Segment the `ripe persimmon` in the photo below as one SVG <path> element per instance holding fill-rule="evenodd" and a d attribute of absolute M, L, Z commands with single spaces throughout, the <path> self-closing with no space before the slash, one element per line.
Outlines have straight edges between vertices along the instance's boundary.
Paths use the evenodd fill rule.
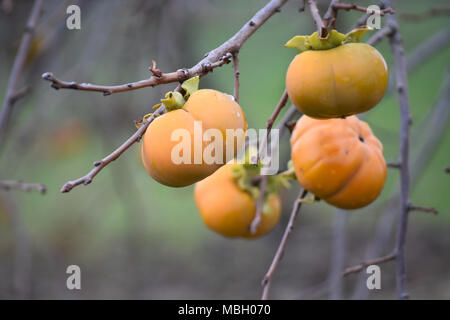
<path fill-rule="evenodd" d="M 260 223 L 255 233 L 251 235 L 250 226 L 255 216 L 256 212 L 255 200 L 256 196 L 244 188 L 237 180 L 243 177 L 235 174 L 243 169 L 244 165 L 228 163 L 219 169 L 213 174 L 196 184 L 194 194 L 196 204 L 204 222 L 209 228 L 218 233 L 228 237 L 234 237 L 255 238 L 266 234 L 274 228 L 279 220 L 281 209 L 280 201 L 277 193 L 268 193 L 266 197 Z"/>
<path fill-rule="evenodd" d="M 247 125 L 244 113 L 238 104 L 227 94 L 211 89 L 203 89 L 190 93 L 189 98 L 182 107 L 168 112 L 156 118 L 149 126 L 143 138 L 142 151 L 142 160 L 145 168 L 154 179 L 165 185 L 175 187 L 183 187 L 197 182 L 210 175 L 226 162 L 226 151 L 228 147 L 234 150 L 234 156 L 242 146 L 243 147 Z M 223 149 L 218 161 L 211 162 L 204 159 L 204 151 L 208 146 L 217 141 L 203 141 L 203 130 L 217 129 L 223 142 L 218 148 Z M 200 145 L 195 141 L 196 121 L 201 121 Z M 236 130 L 236 137 L 228 138 L 226 133 L 227 129 Z M 177 129 L 184 129 L 185 136 L 173 136 Z M 174 156 L 181 156 L 188 161 L 174 162 Z M 187 144 L 182 144 L 185 148 L 180 148 L 180 138 L 187 140 Z M 174 93 L 169 93 L 171 99 Z"/>
<path fill-rule="evenodd" d="M 355 116 L 351 116 L 344 119 L 317 120 L 304 115 L 297 123 L 291 137 L 291 156 L 297 179 L 302 186 L 319 198 L 337 207 L 345 209 L 354 209 L 363 207 L 375 200 L 380 193 L 384 185 L 386 177 L 386 165 L 383 155 L 383 148 L 381 143 L 373 134 L 369 126 Z"/>
<path fill-rule="evenodd" d="M 318 38 L 316 33 L 309 37 L 297 36 L 290 40 L 286 45 L 303 51 L 292 60 L 286 75 L 286 87 L 290 99 L 297 108 L 304 114 L 317 119 L 338 118 L 365 112 L 377 105 L 382 98 L 387 88 L 388 80 L 388 68 L 383 56 L 372 46 L 362 43 L 356 43 L 366 30 L 358 29 L 347 35 L 341 34 L 334 30 L 330 34 L 328 38 L 323 40 Z"/>

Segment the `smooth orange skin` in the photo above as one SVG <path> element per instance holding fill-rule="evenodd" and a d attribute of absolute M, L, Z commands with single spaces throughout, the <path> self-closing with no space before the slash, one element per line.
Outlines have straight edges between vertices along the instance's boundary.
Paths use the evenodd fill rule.
<path fill-rule="evenodd" d="M 149 126 L 144 136 L 141 153 L 144 166 L 151 177 L 162 184 L 173 187 L 182 187 L 190 185 L 210 175 L 226 162 L 226 144 L 234 144 L 236 152 L 243 145 L 237 145 L 236 141 L 227 141 L 225 137 L 226 129 L 240 129 L 247 130 L 247 124 L 244 113 L 238 104 L 226 94 L 210 89 L 203 89 L 194 92 L 182 108 L 165 114 L 155 119 Z M 202 121 L 203 132 L 210 128 L 216 128 L 222 132 L 224 139 L 223 153 L 224 157 L 222 164 L 206 164 L 203 160 L 201 164 L 194 164 L 194 154 L 199 151 L 194 149 L 194 120 Z M 191 164 L 174 164 L 171 158 L 172 148 L 181 142 L 179 141 L 170 141 L 173 130 L 184 128 L 190 132 L 191 140 Z M 201 153 L 210 142 L 204 142 Z"/>
<path fill-rule="evenodd" d="M 262 219 L 256 233 L 252 235 L 249 228 L 256 212 L 254 200 L 249 194 L 238 187 L 232 175 L 232 168 L 233 164 L 226 164 L 210 176 L 196 184 L 194 193 L 195 201 L 204 223 L 212 230 L 227 237 L 233 237 L 256 238 L 266 234 L 275 227 L 280 217 L 281 207 L 279 198 L 276 194 L 271 194 L 268 199 L 270 208 L 270 214 L 262 214 Z"/>
<path fill-rule="evenodd" d="M 386 62 L 382 56 L 375 48 L 363 43 L 349 43 L 327 50 L 311 50 L 298 54 L 291 63 L 288 69 L 286 77 L 286 86 L 290 100 L 304 114 L 314 118 L 321 119 L 336 118 L 353 115 L 367 111 L 375 106 L 382 98 L 387 88 L 389 75 Z"/>
<path fill-rule="evenodd" d="M 291 139 L 291 156 L 297 178 L 302 186 L 315 195 L 330 204 L 343 209 L 355 209 L 363 207 L 369 204 L 377 198 L 383 188 L 386 178 L 386 165 L 383 155 L 383 148 L 381 142 L 375 137 L 367 124 L 353 116 L 342 119 L 317 120 L 303 115 L 295 126 Z M 364 141 L 360 142 L 360 136 Z"/>

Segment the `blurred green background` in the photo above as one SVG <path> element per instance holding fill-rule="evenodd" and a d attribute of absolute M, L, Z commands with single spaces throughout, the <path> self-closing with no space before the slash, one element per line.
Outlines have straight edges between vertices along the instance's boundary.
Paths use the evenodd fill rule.
<path fill-rule="evenodd" d="M 226 239 L 205 228 L 195 206 L 192 187 L 174 189 L 160 185 L 149 177 L 140 161 L 140 145 L 135 145 L 98 175 L 90 186 L 79 186 L 66 195 L 58 192 L 62 185 L 87 173 L 95 161 L 110 153 L 135 131 L 133 120 L 149 112 L 166 91 L 173 89 L 173 84 L 105 96 L 99 93 L 52 89 L 40 76 L 49 70 L 63 80 L 105 84 L 120 84 L 147 78 L 153 58 L 163 73 L 194 65 L 209 51 L 227 40 L 265 4 L 265 0 L 234 1 L 196 0 L 145 1 L 141 0 L 65 1 L 48 0 L 35 33 L 32 51 L 20 82 L 31 87 L 31 93 L 17 103 L 10 122 L 6 144 L 0 148 L 0 178 L 42 182 L 49 188 L 46 195 L 16 191 L 0 191 L 0 299 L 43 298 L 208 299 L 256 299 L 261 295 L 260 281 L 273 258 L 299 187 L 296 183 L 282 193 L 284 215 L 275 230 L 263 238 L 255 240 Z M 382 266 L 382 290 L 368 291 L 365 287 L 365 275 L 351 275 L 335 283 L 336 262 L 342 268 L 390 252 L 394 245 L 398 207 L 397 203 L 398 171 L 389 168 L 388 181 L 381 197 L 367 208 L 350 212 L 341 212 L 323 203 L 304 206 L 272 284 L 271 297 L 286 299 L 331 298 L 380 299 L 395 298 L 395 265 L 391 262 Z M 450 175 L 443 170 L 450 165 L 450 129 L 448 125 L 448 104 L 439 110 L 435 108 L 450 61 L 449 36 L 443 46 L 409 71 L 409 88 L 413 123 L 411 135 L 412 204 L 437 208 L 439 216 L 416 212 L 411 213 L 407 242 L 408 289 L 412 298 L 450 298 L 450 199 Z M 309 11 L 299 13 L 300 1 L 290 1 L 246 42 L 240 51 L 240 104 L 246 114 L 250 127 L 262 129 L 283 92 L 286 68 L 297 52 L 282 45 L 294 35 L 313 33 L 314 27 Z M 435 35 L 450 31 L 449 15 L 414 20 L 404 14 L 425 12 L 431 8 L 450 8 L 447 0 L 418 1 L 398 0 L 396 7 L 407 58 L 411 57 L 421 45 Z M 32 2 L 14 1 L 11 13 L 0 12 L 0 97 L 3 101 L 11 68 Z M 387 161 L 396 161 L 399 144 L 399 113 L 395 90 L 388 93 L 377 107 L 368 112 L 365 119 L 383 144 Z M 200 87 L 233 93 L 233 71 L 230 63 L 201 79 Z M 66 267 L 72 264 L 80 265 L 82 272 L 82 291 L 66 289 Z M 66 6 L 77 3 L 81 9 L 81 30 L 68 30 L 65 25 Z M 337 28 L 344 33 L 350 30 L 362 12 L 339 12 Z M 376 46 L 391 67 L 393 60 L 387 39 Z M 282 164 L 289 159 L 288 137 L 284 136 L 281 148 Z M 323 14 L 329 1 L 318 1 Z M 359 1 L 359 5 L 368 6 L 375 1 Z M 373 238 L 378 233 L 385 234 L 380 241 Z"/>

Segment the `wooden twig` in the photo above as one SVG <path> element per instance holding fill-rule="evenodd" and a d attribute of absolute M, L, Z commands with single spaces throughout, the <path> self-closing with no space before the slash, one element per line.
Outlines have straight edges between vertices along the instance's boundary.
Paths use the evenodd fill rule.
<path fill-rule="evenodd" d="M 250 226 L 250 230 L 251 234 L 255 234 L 257 231 L 262 219 L 262 214 L 264 202 L 264 198 L 266 194 L 267 188 L 268 176 L 266 175 L 261 177 L 259 184 L 259 187 L 260 193 L 258 198 L 256 202 L 256 207 L 255 216 Z"/>
<path fill-rule="evenodd" d="M 52 73 L 47 72 L 42 75 L 42 78 L 51 82 L 54 89 L 68 89 L 92 91 L 101 92 L 105 95 L 148 87 L 157 85 L 184 81 L 191 77 L 205 75 L 215 68 L 223 65 L 229 63 L 234 53 L 238 51 L 251 35 L 268 19 L 274 14 L 279 11 L 280 7 L 288 0 L 272 0 L 260 10 L 231 38 L 215 49 L 207 53 L 204 58 L 191 68 L 187 69 L 180 69 L 174 72 L 167 73 L 163 73 L 159 76 L 152 75 L 149 79 L 113 86 L 96 85 L 87 83 L 68 82 L 57 79 Z"/>
<path fill-rule="evenodd" d="M 260 188 L 260 195 L 256 202 L 256 209 L 255 216 L 252 221 L 250 228 L 251 234 L 255 234 L 261 222 L 261 218 L 263 206 L 263 200 L 266 193 L 267 183 L 268 176 L 264 175 L 264 176 L 260 175 L 256 180 L 258 180 Z M 260 144 L 260 151 L 258 154 L 258 160 L 261 156 L 261 154 L 266 147 L 274 123 L 281 111 L 285 106 L 287 102 L 288 98 L 287 90 L 285 89 L 280 99 L 271 116 L 267 121 L 266 124 L 267 133 L 264 140 Z M 278 129 L 284 128 L 284 124 L 282 121 Z"/>
<path fill-rule="evenodd" d="M 376 265 L 390 261 L 396 259 L 396 253 L 393 253 L 374 259 L 363 262 L 357 265 L 346 268 L 342 274 L 343 278 L 344 277 L 350 274 L 359 272 L 365 268 L 370 265 Z"/>
<path fill-rule="evenodd" d="M 397 237 L 396 247 L 395 251 L 397 255 L 397 294 L 399 299 L 407 299 L 408 295 L 406 291 L 406 276 L 405 253 L 405 247 L 409 209 L 409 190 L 410 186 L 409 167 L 409 135 L 411 119 L 408 91 L 407 72 L 401 35 L 398 30 L 396 18 L 394 15 L 389 15 L 387 22 L 393 28 L 393 33 L 389 36 L 391 48 L 393 52 L 396 72 L 396 84 L 401 117 L 400 148 L 400 161 L 401 165 L 400 172 L 401 197 L 400 210 L 400 214 Z M 385 7 L 391 6 L 391 0 L 384 0 Z"/>
<path fill-rule="evenodd" d="M 327 35 L 327 30 L 321 17 L 315 0 L 308 0 L 308 2 L 312 17 L 315 23 L 317 28 L 317 32 L 320 38 L 325 38 Z"/>
<path fill-rule="evenodd" d="M 28 54 L 33 36 L 33 33 L 39 19 L 43 4 L 43 0 L 35 0 L 29 17 L 26 26 L 24 33 L 21 39 L 20 45 L 16 56 L 13 65 L 9 80 L 9 82 L 3 103 L 2 109 L 0 113 L 0 142 L 4 141 L 4 136 L 11 112 L 14 105 L 20 95 L 17 87 L 19 78 L 25 64 Z"/>
<path fill-rule="evenodd" d="M 166 110 L 164 105 L 161 105 L 150 117 L 143 121 L 139 129 L 118 148 L 110 154 L 101 160 L 94 163 L 94 167 L 89 173 L 82 177 L 72 181 L 69 181 L 62 186 L 61 192 L 65 193 L 71 191 L 75 187 L 82 184 L 86 185 L 90 184 L 96 175 L 105 167 L 113 161 L 120 157 L 121 153 L 122 154 L 135 143 L 139 141 L 142 137 L 150 124 L 154 119 L 164 113 Z"/>
<path fill-rule="evenodd" d="M 281 111 L 285 106 L 287 102 L 288 98 L 288 94 L 286 88 L 279 101 L 270 118 L 267 120 L 266 125 L 266 129 L 268 130 L 267 135 L 268 136 L 276 119 Z"/>
<path fill-rule="evenodd" d="M 444 7 L 440 8 L 431 8 L 424 12 L 418 13 L 404 13 L 400 14 L 400 19 L 407 21 L 409 21 L 416 22 L 425 20 L 431 18 L 443 16 L 443 17 L 448 16 L 446 17 L 450 16 L 450 7 Z"/>
<path fill-rule="evenodd" d="M 410 204 L 408 209 L 410 210 L 408 211 L 419 211 L 427 213 L 431 213 L 435 215 L 438 215 L 439 213 L 440 212 L 436 209 L 432 207 L 425 207 L 412 205 Z"/>
<path fill-rule="evenodd" d="M 372 46 L 374 46 L 377 44 L 386 37 L 387 37 L 392 34 L 393 30 L 391 26 L 390 27 L 389 25 L 384 27 L 373 35 L 366 43 Z"/>
<path fill-rule="evenodd" d="M 338 10 L 345 10 L 347 11 L 354 10 L 362 12 L 367 13 L 368 11 L 368 8 L 367 8 L 354 4 L 337 3 L 333 5 L 333 9 L 337 11 Z M 391 7 L 386 5 L 385 9 L 378 10 L 369 10 L 370 11 L 374 14 L 378 14 L 381 16 L 383 16 L 387 14 L 395 14 L 395 10 Z"/>
<path fill-rule="evenodd" d="M 330 4 L 324 16 L 323 17 L 324 26 L 327 28 L 331 28 L 330 27 L 334 29 L 336 24 L 338 11 L 336 6 L 339 2 L 339 0 L 331 0 L 330 3 Z"/>
<path fill-rule="evenodd" d="M 234 98 L 237 103 L 239 103 L 239 93 L 240 83 L 239 78 L 240 74 L 239 67 L 239 61 L 238 52 L 234 52 L 233 55 L 233 60 L 234 80 Z"/>
<path fill-rule="evenodd" d="M 218 47 L 206 54 L 204 59 L 197 63 L 194 67 L 167 74 L 163 73 L 159 76 L 153 75 L 150 79 L 128 84 L 117 86 L 99 86 L 88 84 L 78 84 L 74 82 L 67 83 L 57 79 L 50 73 L 44 73 L 43 78 L 52 82 L 52 86 L 58 89 L 64 88 L 102 92 L 107 95 L 117 92 L 122 92 L 164 83 L 183 81 L 196 75 L 204 75 L 214 68 L 230 62 L 234 52 L 237 52 L 249 37 L 268 19 L 274 14 L 279 11 L 279 8 L 288 0 L 272 0 L 254 15 L 252 19 L 241 28 L 235 35 Z M 61 187 L 61 192 L 69 192 L 75 187 L 82 184 L 87 185 L 91 183 L 96 175 L 111 162 L 115 160 L 136 142 L 141 139 L 151 122 L 158 116 L 166 112 L 163 104 L 153 115 L 145 120 L 137 131 L 117 149 L 101 160 L 94 163 L 94 167 L 89 173 L 82 177 L 68 182 Z M 174 90 L 181 90 L 180 85 Z M 156 63 L 151 69 L 156 69 Z"/>
<path fill-rule="evenodd" d="M 18 180 L 0 180 L 0 189 L 5 190 L 14 190 L 12 189 L 21 190 L 27 192 L 29 192 L 35 190 L 41 193 L 41 194 L 45 194 L 47 190 L 46 186 L 44 184 L 40 183 L 26 183 L 22 181 Z"/>
<path fill-rule="evenodd" d="M 299 211 L 302 203 L 301 200 L 306 196 L 307 192 L 305 189 L 301 189 L 301 190 L 294 204 L 289 220 L 282 238 L 271 264 L 269 268 L 262 281 L 263 293 L 261 299 L 263 300 L 267 300 L 269 296 L 270 284 L 277 267 L 282 258 L 286 245 L 287 241 L 292 230 Z"/>

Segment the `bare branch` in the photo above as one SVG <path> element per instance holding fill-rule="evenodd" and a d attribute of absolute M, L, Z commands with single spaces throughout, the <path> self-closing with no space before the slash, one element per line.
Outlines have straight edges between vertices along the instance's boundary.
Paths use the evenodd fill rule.
<path fill-rule="evenodd" d="M 399 299 L 407 299 L 408 295 L 405 288 L 406 284 L 405 247 L 407 228 L 409 209 L 409 189 L 410 185 L 409 168 L 409 135 L 411 119 L 410 110 L 410 106 L 408 92 L 407 71 L 403 45 L 401 36 L 398 30 L 397 23 L 395 16 L 389 15 L 387 21 L 394 31 L 389 37 L 391 46 L 394 56 L 396 75 L 396 84 L 401 117 L 400 150 L 400 161 L 401 165 L 400 172 L 401 197 L 400 210 L 400 215 L 397 238 L 396 247 L 395 251 L 397 255 L 397 293 Z M 386 7 L 391 5 L 391 0 L 382 1 Z"/>
<path fill-rule="evenodd" d="M 42 78 L 51 82 L 54 89 L 70 89 L 103 92 L 104 95 L 109 95 L 115 93 L 139 89 L 141 88 L 176 82 L 182 82 L 191 77 L 205 75 L 215 68 L 223 65 L 229 63 L 234 53 L 238 51 L 250 36 L 266 21 L 274 14 L 279 11 L 280 7 L 288 0 L 272 0 L 260 10 L 232 37 L 221 45 L 207 54 L 202 60 L 192 67 L 188 69 L 180 69 L 175 72 L 167 73 L 163 73 L 159 76 L 152 75 L 149 79 L 113 86 L 96 85 L 87 83 L 68 82 L 57 79 L 52 73 L 47 72 L 42 75 Z"/>
<path fill-rule="evenodd" d="M 347 11 L 354 10 L 362 12 L 367 13 L 368 9 L 364 7 L 353 4 L 338 3 L 333 5 L 333 9 L 337 11 L 338 10 L 345 10 Z M 378 15 L 383 16 L 386 14 L 394 14 L 395 10 L 394 9 L 390 7 L 386 7 L 385 9 L 379 10 L 368 10 L 375 14 L 380 14 Z"/>
<path fill-rule="evenodd" d="M 418 13 L 404 13 L 400 14 L 400 19 L 402 19 L 408 21 L 416 22 L 425 20 L 431 18 L 443 16 L 450 16 L 450 8 L 448 7 L 443 7 L 441 8 L 431 8 L 428 10 L 424 12 Z"/>
<path fill-rule="evenodd" d="M 4 135 L 9 118 L 15 102 L 17 101 L 18 97 L 17 87 L 20 74 L 22 72 L 30 47 L 33 36 L 33 33 L 41 12 L 43 4 L 43 0 L 35 0 L 29 17 L 27 22 L 25 31 L 22 37 L 18 51 L 13 64 L 12 70 L 10 75 L 9 82 L 3 103 L 3 106 L 0 115 L 0 142 L 4 139 L 3 135 Z"/>
<path fill-rule="evenodd" d="M 324 26 L 327 28 L 331 27 L 332 28 L 334 29 L 336 23 L 338 11 L 336 7 L 336 6 L 339 2 L 339 0 L 331 0 L 330 4 L 327 10 L 327 11 L 323 17 Z"/>
<path fill-rule="evenodd" d="M 373 35 L 366 43 L 372 46 L 374 46 L 377 44 L 384 38 L 391 35 L 393 32 L 393 31 L 392 27 L 388 25 L 384 27 Z"/>
<path fill-rule="evenodd" d="M 325 38 L 327 35 L 327 29 L 326 29 L 319 12 L 316 1 L 314 0 L 308 0 L 308 2 L 312 16 L 317 28 L 317 32 L 320 38 Z"/>
<path fill-rule="evenodd" d="M 409 211 L 419 211 L 427 213 L 431 213 L 435 215 L 438 215 L 439 213 L 439 211 L 432 207 L 424 207 L 412 205 L 409 205 Z"/>
<path fill-rule="evenodd" d="M 269 135 L 273 125 L 276 119 L 281 111 L 285 106 L 287 102 L 288 98 L 288 94 L 286 88 L 280 99 L 270 118 L 268 119 L 266 123 L 266 127 L 268 130 L 267 135 Z"/>
<path fill-rule="evenodd" d="M 255 216 L 250 226 L 250 230 L 251 234 L 255 234 L 256 233 L 261 222 L 264 200 L 264 198 L 266 194 L 267 188 L 268 176 L 266 175 L 262 176 L 259 184 L 260 188 L 260 193 L 258 198 L 256 202 L 256 207 Z"/>
<path fill-rule="evenodd" d="M 286 245 L 289 236 L 294 226 L 295 221 L 299 211 L 302 203 L 301 200 L 306 196 L 307 192 L 305 189 L 301 189 L 301 190 L 294 204 L 289 220 L 282 238 L 278 248 L 271 264 L 266 274 L 263 279 L 262 283 L 263 289 L 262 300 L 267 300 L 269 295 L 270 286 L 272 278 L 277 267 L 282 258 Z"/>
<path fill-rule="evenodd" d="M 233 55 L 233 59 L 234 79 L 234 98 L 237 103 L 239 103 L 239 91 L 240 83 L 239 78 L 240 74 L 239 69 L 239 63 L 238 52 L 234 52 Z"/>
<path fill-rule="evenodd" d="M 35 190 L 41 193 L 41 194 L 45 194 L 47 190 L 45 185 L 41 183 L 26 183 L 22 181 L 18 180 L 0 180 L 0 189 L 7 190 L 11 190 L 15 189 L 25 191 L 27 192 Z"/>
<path fill-rule="evenodd" d="M 401 168 L 401 162 L 389 162 L 386 164 L 388 168 L 392 168 L 399 169 Z"/>
<path fill-rule="evenodd" d="M 140 128 L 126 141 L 118 148 L 110 154 L 101 160 L 94 163 L 94 167 L 89 173 L 82 177 L 78 179 L 68 182 L 61 187 L 61 192 L 65 193 L 71 191 L 75 187 L 82 184 L 86 185 L 90 184 L 96 175 L 105 167 L 110 163 L 115 160 L 136 142 L 140 141 L 145 132 L 152 121 L 157 117 L 166 112 L 165 105 L 161 105 L 150 117 L 143 121 Z"/>
<path fill-rule="evenodd" d="M 350 274 L 359 272 L 368 266 L 376 264 L 376 265 L 396 259 L 396 253 L 392 253 L 385 256 L 380 257 L 375 259 L 366 261 L 354 266 L 346 268 L 343 273 L 342 276 L 344 277 Z"/>

